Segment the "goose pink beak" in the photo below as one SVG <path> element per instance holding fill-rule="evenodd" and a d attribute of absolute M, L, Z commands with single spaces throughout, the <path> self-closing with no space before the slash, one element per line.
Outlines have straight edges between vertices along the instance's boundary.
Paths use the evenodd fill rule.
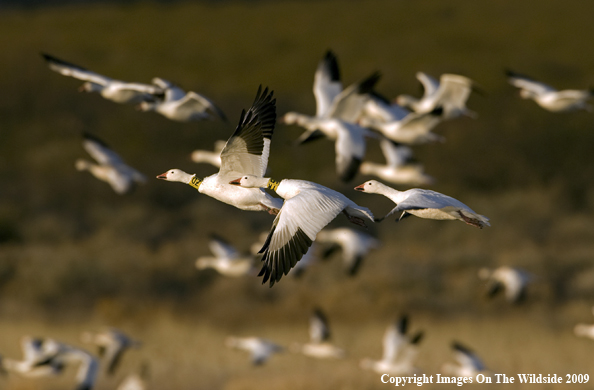
<path fill-rule="evenodd" d="M 358 191 L 365 191 L 364 186 L 364 184 L 362 184 L 360 185 L 355 187 L 354 189 Z"/>
<path fill-rule="evenodd" d="M 240 182 L 241 178 L 237 178 L 239 179 L 236 179 L 232 181 L 229 182 L 229 184 L 236 185 L 240 185 Z"/>
<path fill-rule="evenodd" d="M 162 179 L 166 180 L 167 178 L 167 172 L 164 173 L 156 176 L 157 179 Z"/>

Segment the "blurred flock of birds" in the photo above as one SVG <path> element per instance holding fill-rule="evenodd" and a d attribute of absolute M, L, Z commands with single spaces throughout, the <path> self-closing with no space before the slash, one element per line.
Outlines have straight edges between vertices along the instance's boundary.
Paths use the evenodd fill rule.
<path fill-rule="evenodd" d="M 200 178 L 179 169 L 170 169 L 156 178 L 188 184 L 204 194 L 242 210 L 267 212 L 275 216 L 270 230 L 245 255 L 223 238 L 212 234 L 209 246 L 213 256 L 197 258 L 197 270 L 213 269 L 225 277 L 259 276 L 272 287 L 286 275 L 298 278 L 314 262 L 340 252 L 346 274 L 355 276 L 370 252 L 381 247 L 381 241 L 364 231 L 367 223 L 377 223 L 394 214 L 398 221 L 412 215 L 422 218 L 460 221 L 480 229 L 490 226 L 488 218 L 475 212 L 461 201 L 434 191 L 416 188 L 400 191 L 382 183 L 398 186 L 430 186 L 435 181 L 414 158 L 412 146 L 432 142 L 444 142 L 444 137 L 433 130 L 442 122 L 464 117 L 477 118 L 478 114 L 467 108 L 466 103 L 472 93 L 482 91 L 474 81 L 462 75 L 442 74 L 438 80 L 422 72 L 416 75 L 425 90 L 420 98 L 404 95 L 389 99 L 376 92 L 375 87 L 381 76 L 376 72 L 344 89 L 336 55 L 329 50 L 319 63 L 314 76 L 315 116 L 290 111 L 279 118 L 278 123 L 299 126 L 305 130 L 295 143 L 300 145 L 322 138 L 335 142 L 335 173 L 343 182 L 351 182 L 358 173 L 378 178 L 353 187 L 359 191 L 387 196 L 396 206 L 379 219 L 368 208 L 358 205 L 344 195 L 317 183 L 291 179 L 276 180 L 266 176 L 274 129 L 277 124 L 276 101 L 271 90 L 259 87 L 252 106 L 241 113 L 238 125 L 227 141 L 218 140 L 211 150 L 186 151 L 194 162 L 211 164 L 220 170 L 211 176 Z M 51 338 L 22 337 L 22 360 L 0 357 L 0 369 L 33 378 L 60 374 L 67 365 L 78 364 L 75 389 L 82 390 L 92 389 L 104 365 L 106 375 L 113 375 L 124 353 L 131 348 L 139 348 L 141 344 L 118 329 L 109 328 L 99 332 L 85 332 L 80 341 L 98 346 L 99 356 Z M 79 91 L 94 92 L 115 103 L 134 104 L 140 111 L 153 111 L 175 121 L 227 120 L 226 115 L 208 98 L 195 92 L 187 92 L 167 80 L 156 78 L 149 84 L 123 82 L 107 77 L 47 54 L 41 54 L 52 71 L 84 81 Z M 227 347 L 248 351 L 254 365 L 263 364 L 273 355 L 287 350 L 320 359 L 342 359 L 347 351 L 331 342 L 329 322 L 322 310 L 317 307 L 310 316 L 309 343 L 283 346 L 261 337 L 227 337 Z M 415 361 L 424 332 L 409 333 L 409 316 L 401 315 L 387 327 L 383 340 L 383 355 L 380 360 L 360 359 L 360 368 L 392 376 L 407 376 L 422 373 Z M 95 161 L 77 160 L 74 166 L 109 184 L 117 194 L 125 195 L 147 180 L 145 175 L 125 162 L 123 158 L 95 135 L 84 133 L 82 146 Z M 590 90 L 559 90 L 521 74 L 506 69 L 507 82 L 519 89 L 521 98 L 533 100 L 544 109 L 553 112 L 592 110 L 587 102 L 594 92 Z M 494 269 L 481 268 L 477 275 L 485 281 L 487 295 L 494 296 L 501 292 L 510 303 L 521 303 L 534 276 L 522 269 L 505 266 Z M 457 341 L 452 341 L 453 363 L 445 363 L 440 369 L 444 376 L 464 377 L 493 374 L 470 348 Z M 149 365 L 144 365 L 140 371 L 126 378 L 117 390 L 146 389 Z M 386 163 L 372 162 L 366 152 L 366 142 L 378 142 Z M 341 213 L 357 227 L 325 228 Z M 577 324 L 575 335 L 594 339 L 594 325 Z"/>

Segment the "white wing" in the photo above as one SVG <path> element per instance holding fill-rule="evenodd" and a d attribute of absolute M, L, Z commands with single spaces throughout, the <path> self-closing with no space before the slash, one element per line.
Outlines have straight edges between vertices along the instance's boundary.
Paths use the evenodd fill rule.
<path fill-rule="evenodd" d="M 440 85 L 440 82 L 427 74 L 423 72 L 416 72 L 416 78 L 420 81 L 423 86 L 424 90 L 423 99 L 427 98 L 434 94 L 438 89 Z"/>
<path fill-rule="evenodd" d="M 365 105 L 365 104 L 369 99 L 375 85 L 381 76 L 377 71 L 360 82 L 353 84 L 342 91 L 333 101 L 331 106 L 324 116 L 339 119 L 348 122 L 353 123 L 358 120 Z"/>
<path fill-rule="evenodd" d="M 557 90 L 552 87 L 548 85 L 538 81 L 534 80 L 528 76 L 524 75 L 508 70 L 506 70 L 506 74 L 508 78 L 509 83 L 516 87 L 527 90 L 534 93 L 534 94 L 539 95 L 549 92 L 554 92 Z"/>
<path fill-rule="evenodd" d="M 330 338 L 330 332 L 327 319 L 323 312 L 319 309 L 316 309 L 310 318 L 310 326 L 309 330 L 310 334 L 310 340 L 314 343 L 322 343 Z"/>
<path fill-rule="evenodd" d="M 167 80 L 161 78 L 155 77 L 152 81 L 153 84 L 165 91 L 165 101 L 176 101 L 181 99 L 186 96 L 186 92 L 173 83 Z"/>
<path fill-rule="evenodd" d="M 385 158 L 388 166 L 396 167 L 400 167 L 410 162 L 413 156 L 413 153 L 411 148 L 405 145 L 400 145 L 393 142 L 387 139 L 382 139 L 380 142 L 380 147 Z"/>
<path fill-rule="evenodd" d="M 112 79 L 88 70 L 79 66 L 59 59 L 48 54 L 41 53 L 43 57 L 47 62 L 50 68 L 50 69 L 63 75 L 90 82 L 101 85 L 106 85 L 113 80 Z"/>
<path fill-rule="evenodd" d="M 226 120 L 226 116 L 214 103 L 204 96 L 192 91 L 190 91 L 181 99 L 177 108 L 180 111 L 189 111 L 192 113 L 205 113 L 209 115 L 209 117 L 217 117 L 223 120 Z"/>
<path fill-rule="evenodd" d="M 343 195 L 319 185 L 320 188 L 312 187 L 303 190 L 296 196 L 285 201 L 283 206 L 274 221 L 273 226 L 261 251 L 264 253 L 262 260 L 264 264 L 258 276 L 264 276 L 263 283 L 269 280 L 271 286 L 289 272 L 307 251 L 315 239 L 318 232 L 329 223 L 347 206 L 346 202 L 342 199 Z"/>
<path fill-rule="evenodd" d="M 330 51 L 328 51 L 320 62 L 315 73 L 314 80 L 313 91 L 316 101 L 316 116 L 319 117 L 325 116 L 334 100 L 342 91 L 342 86 L 338 64 L 336 56 Z"/>

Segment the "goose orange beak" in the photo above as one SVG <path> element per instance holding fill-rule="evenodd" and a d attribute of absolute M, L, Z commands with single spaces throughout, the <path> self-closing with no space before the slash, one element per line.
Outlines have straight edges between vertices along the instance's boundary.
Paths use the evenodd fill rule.
<path fill-rule="evenodd" d="M 241 178 L 239 178 L 235 180 L 229 182 L 229 184 L 236 185 L 240 185 L 240 182 Z"/>
<path fill-rule="evenodd" d="M 364 188 L 364 184 L 362 184 L 360 185 L 355 187 L 354 189 L 358 191 L 365 191 Z"/>
<path fill-rule="evenodd" d="M 157 179 L 162 179 L 166 180 L 167 178 L 167 172 L 164 173 L 156 176 Z"/>

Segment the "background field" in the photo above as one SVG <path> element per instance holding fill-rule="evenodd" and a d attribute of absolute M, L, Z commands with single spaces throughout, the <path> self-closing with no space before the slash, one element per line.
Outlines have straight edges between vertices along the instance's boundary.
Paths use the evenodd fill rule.
<path fill-rule="evenodd" d="M 594 85 L 592 45 L 594 3 L 583 1 L 377 1 L 324 1 L 95 4 L 1 10 L 0 127 L 0 355 L 19 357 L 19 337 L 24 334 L 51 336 L 79 346 L 79 332 L 108 325 L 119 327 L 143 341 L 143 348 L 128 355 L 117 378 L 100 377 L 96 389 L 113 389 L 120 378 L 147 360 L 151 368 L 151 389 L 375 389 L 384 387 L 378 375 L 358 369 L 360 357 L 381 357 L 381 338 L 386 326 L 400 313 L 410 313 L 412 328 L 426 330 L 418 365 L 429 375 L 450 359 L 449 344 L 455 338 L 477 350 L 491 370 L 512 375 L 519 373 L 594 374 L 591 359 L 594 341 L 573 337 L 572 329 L 576 322 L 594 322 L 590 309 L 594 301 L 594 210 L 593 113 L 552 114 L 519 97 L 503 76 L 505 66 L 532 75 L 560 88 L 586 88 Z M 273 223 L 269 214 L 243 212 L 182 186 L 151 178 L 174 166 L 204 176 L 215 172 L 211 167 L 190 163 L 189 154 L 195 148 L 210 149 L 214 140 L 229 138 L 242 108 L 248 108 L 260 83 L 274 89 L 280 114 L 290 110 L 313 113 L 315 107 L 311 87 L 316 64 L 329 47 L 338 55 L 345 84 L 356 81 L 378 69 L 384 74 L 377 89 L 391 98 L 401 93 L 420 94 L 414 75 L 419 69 L 435 76 L 446 72 L 463 74 L 477 81 L 487 96 L 472 95 L 468 106 L 480 116 L 443 123 L 438 129 L 448 142 L 414 148 L 428 173 L 439 180 L 432 189 L 454 196 L 491 219 L 492 227 L 481 231 L 459 223 L 409 219 L 398 224 L 387 220 L 368 229 L 384 243 L 370 256 L 355 279 L 345 276 L 337 259 L 314 266 L 301 280 L 285 278 L 271 290 L 256 278 L 231 280 L 193 269 L 194 258 L 206 254 L 209 233 L 219 233 L 244 251 Z M 174 123 L 162 117 L 75 92 L 80 83 L 49 71 L 38 54 L 44 51 L 118 79 L 145 82 L 158 75 L 210 97 L 225 111 L 231 123 Z M 325 141 L 301 147 L 290 145 L 301 130 L 279 124 L 275 130 L 269 166 L 273 177 L 309 179 L 335 189 L 382 216 L 392 205 L 381 197 L 357 193 L 351 189 L 368 178 L 360 175 L 347 185 L 335 178 L 333 146 Z M 285 353 L 262 367 L 252 368 L 243 354 L 223 348 L 226 335 L 260 335 L 285 344 L 306 340 L 308 315 L 315 305 L 325 309 L 334 328 L 334 341 L 349 352 L 345 361 L 319 362 Z M 80 143 L 82 130 L 98 135 L 149 177 L 148 183 L 129 196 L 119 197 L 107 185 L 73 169 L 75 158 L 86 157 Z M 536 275 L 527 303 L 519 307 L 485 299 L 484 286 L 475 275 L 480 267 L 506 264 L 522 267 Z M 43 381 L 0 376 L 0 389 L 69 389 L 73 370 L 67 376 Z M 567 389 L 584 385 L 531 386 L 525 388 Z M 372 145 L 368 158 L 381 162 L 378 146 Z M 339 216 L 330 226 L 347 226 L 347 220 Z"/>

